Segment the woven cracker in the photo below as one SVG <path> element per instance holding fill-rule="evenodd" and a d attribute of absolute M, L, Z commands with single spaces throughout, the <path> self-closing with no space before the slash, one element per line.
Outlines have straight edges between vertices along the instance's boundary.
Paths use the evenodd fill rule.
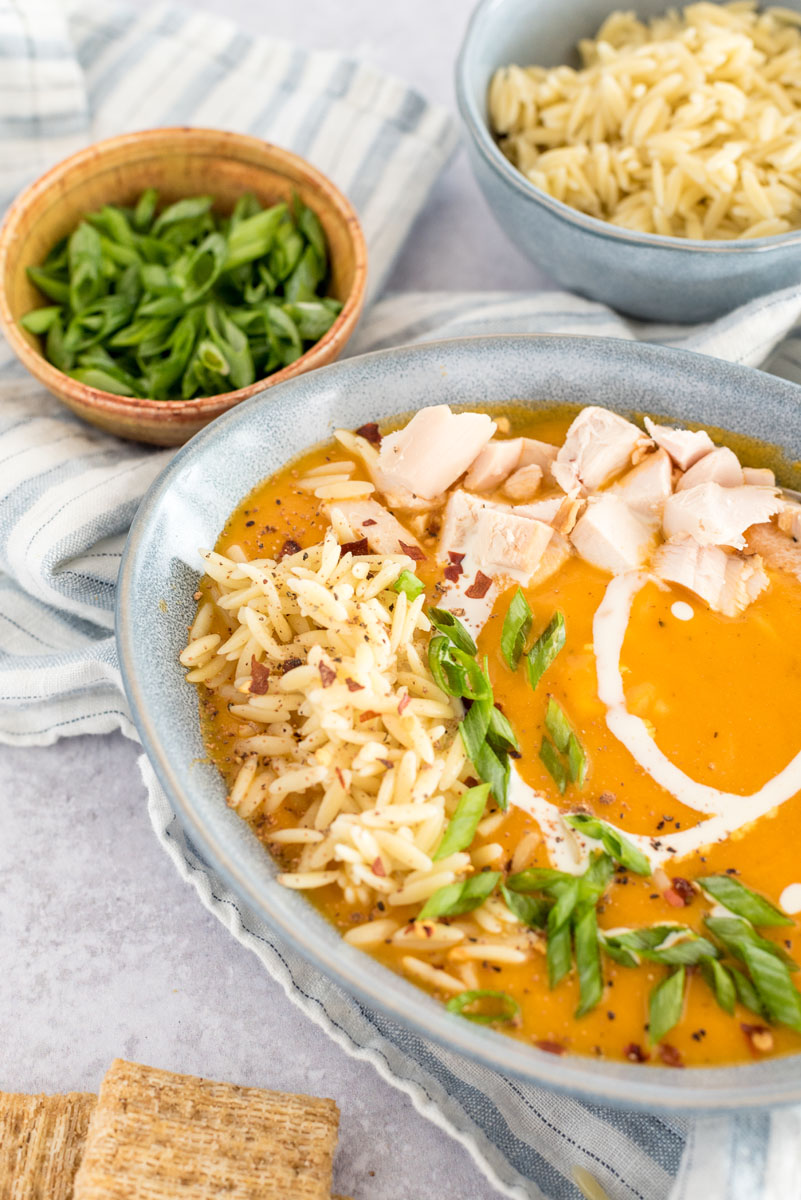
<path fill-rule="evenodd" d="M 73 1196 L 73 1182 L 81 1157 L 91 1114 L 97 1099 L 92 1094 L 74 1093 L 63 1095 L 33 1095 L 0 1093 L 0 1200 L 70 1200 Z"/>
<path fill-rule="evenodd" d="M 103 1081 L 90 1127 L 84 1156 L 75 1183 L 75 1200 L 129 1200 L 146 1195 L 149 1200 L 169 1200 L 190 1196 L 195 1200 L 224 1195 L 229 1200 L 329 1200 L 339 1112 L 332 1100 L 278 1093 L 179 1075 L 116 1059 Z"/>

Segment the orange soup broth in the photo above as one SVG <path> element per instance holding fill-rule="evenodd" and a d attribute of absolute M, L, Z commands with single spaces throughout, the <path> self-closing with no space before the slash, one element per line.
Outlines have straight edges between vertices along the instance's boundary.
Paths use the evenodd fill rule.
<path fill-rule="evenodd" d="M 648 583 L 635 600 L 620 660 L 628 707 L 649 723 L 659 748 L 691 778 L 727 791 L 750 795 L 798 753 L 801 704 L 801 645 L 796 632 L 801 611 L 801 584 L 788 576 L 771 572 L 771 586 L 741 617 L 730 619 L 711 613 L 691 596 L 694 618 L 684 623 L 670 612 L 677 595 Z M 557 607 L 565 614 L 567 644 L 533 692 L 522 667 L 512 675 L 500 654 L 500 632 L 513 589 L 501 596 L 478 641 L 479 655 L 487 655 L 496 698 L 519 736 L 522 757 L 516 765 L 525 780 L 566 811 L 580 806 L 630 832 L 647 835 L 669 848 L 671 833 L 696 825 L 700 818 L 655 783 L 608 730 L 598 692 L 593 649 L 593 619 L 610 577 L 575 557 L 540 588 L 525 592 L 534 615 L 533 634 L 542 630 Z M 630 1057 L 633 1045 L 660 1062 L 648 1043 L 648 993 L 668 972 L 653 963 L 627 969 L 602 956 L 606 993 L 596 1009 L 577 1020 L 578 983 L 574 972 L 550 992 L 544 953 L 520 965 L 475 964 L 481 987 L 507 991 L 521 1004 L 521 1022 L 503 1029 L 524 1040 L 557 1044 L 570 1052 L 614 1058 Z M 277 555 L 288 538 L 305 547 L 321 540 L 328 524 L 317 499 L 295 486 L 300 475 L 342 454 L 332 442 L 309 452 L 257 487 L 230 518 L 215 548 L 222 553 L 238 544 L 250 558 Z M 801 824 L 801 794 L 720 844 L 666 864 L 669 875 L 687 878 L 731 871 L 776 903 L 787 884 L 801 881 L 797 834 Z M 753 1055 L 741 1025 L 758 1019 L 738 1005 L 733 1018 L 720 1009 L 708 985 L 690 968 L 684 1017 L 667 1039 L 688 1066 L 748 1061 Z M 669 905 L 649 879 L 618 871 L 598 911 L 602 929 L 679 921 L 701 931 L 709 906 L 699 895 L 681 910 Z M 538 757 L 548 696 L 560 701 L 588 754 L 590 766 L 584 789 L 569 788 L 563 797 Z M 244 731 L 242 722 L 207 693 L 201 710 L 205 741 L 229 788 L 241 764 L 232 744 Z M 309 892 L 309 897 L 341 930 L 383 914 L 382 902 L 369 912 L 352 912 L 335 886 Z M 517 420 L 513 432 L 556 443 L 563 440 L 574 411 L 558 410 Z M 507 850 L 501 865 L 507 870 L 519 838 L 538 827 L 530 816 L 512 807 L 500 828 L 472 843 L 500 842 Z M 259 836 L 295 824 L 304 806 L 303 797 L 290 797 L 276 813 L 252 822 Z M 801 927 L 760 931 L 781 943 L 801 962 Z M 774 1027 L 774 1054 L 801 1052 L 801 1035 Z M 432 553 L 417 569 L 435 603 L 440 572 Z M 399 974 L 405 950 L 387 943 L 372 954 Z M 550 866 L 543 844 L 532 852 L 526 866 Z M 285 869 L 291 869 L 296 854 L 289 846 L 274 855 Z M 765 452 L 750 454 L 737 446 L 745 461 L 765 461 Z M 395 908 L 392 916 L 412 920 L 416 910 Z M 433 965 L 445 966 L 444 959 L 428 955 Z"/>

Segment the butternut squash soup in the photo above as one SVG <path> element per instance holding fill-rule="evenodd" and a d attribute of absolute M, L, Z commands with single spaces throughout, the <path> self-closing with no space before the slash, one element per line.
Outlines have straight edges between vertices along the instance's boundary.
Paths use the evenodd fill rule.
<path fill-rule="evenodd" d="M 668 1066 L 724 1064 L 801 1051 L 800 929 L 801 712 L 801 507 L 778 488 L 765 458 L 766 447 L 736 453 L 704 433 L 630 421 L 599 407 L 490 415 L 426 407 L 393 433 L 369 424 L 312 450 L 258 487 L 231 517 L 214 550 L 201 551 L 205 570 L 182 663 L 199 689 L 204 739 L 229 788 L 228 799 L 280 863 L 282 884 L 306 892 L 348 940 L 440 998 L 458 1018 L 492 1025 L 544 1049 Z"/>

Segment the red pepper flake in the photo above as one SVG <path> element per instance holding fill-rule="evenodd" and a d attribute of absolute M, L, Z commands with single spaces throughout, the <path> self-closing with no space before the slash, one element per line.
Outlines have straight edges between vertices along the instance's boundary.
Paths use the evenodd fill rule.
<path fill-rule="evenodd" d="M 321 679 L 324 688 L 330 687 L 336 680 L 336 670 L 326 663 L 322 661 L 319 664 L 318 669 Z"/>
<path fill-rule="evenodd" d="M 649 1056 L 642 1048 L 639 1044 L 631 1042 L 625 1046 L 623 1052 L 626 1058 L 632 1062 L 642 1063 L 648 1061 Z"/>
<path fill-rule="evenodd" d="M 741 1028 L 747 1039 L 752 1052 L 759 1053 L 767 1053 L 773 1050 L 774 1044 L 773 1034 L 766 1026 L 759 1024 L 755 1024 L 741 1023 Z"/>
<path fill-rule="evenodd" d="M 675 888 L 671 886 L 662 893 L 662 897 L 667 903 L 669 905 L 676 908 L 685 906 L 685 901 L 683 897 Z"/>
<path fill-rule="evenodd" d="M 424 561 L 427 557 L 419 546 L 405 543 L 399 539 L 399 544 L 401 551 L 415 561 Z"/>
<path fill-rule="evenodd" d="M 539 1040 L 534 1043 L 537 1048 L 545 1052 L 556 1055 L 561 1055 L 565 1053 L 565 1047 L 561 1044 L 555 1041 L 547 1040 Z"/>
<path fill-rule="evenodd" d="M 665 1043 L 660 1043 L 658 1047 L 658 1052 L 661 1059 L 666 1066 L 677 1068 L 683 1068 L 684 1065 L 680 1051 L 672 1045 Z"/>
<path fill-rule="evenodd" d="M 373 518 L 368 518 L 362 522 L 362 527 L 367 527 L 374 526 L 378 523 Z"/>
<path fill-rule="evenodd" d="M 347 791 L 344 775 L 341 768 L 337 767 L 335 769 L 335 773 L 342 789 Z"/>
<path fill-rule="evenodd" d="M 398 703 L 398 714 L 402 715 L 404 711 L 410 702 L 410 697 L 408 693 L 405 693 L 400 699 Z"/>
<path fill-rule="evenodd" d="M 373 874 L 380 877 L 386 877 L 386 872 L 381 858 L 377 856 L 371 864 L 371 869 Z"/>
<path fill-rule="evenodd" d="M 674 877 L 672 880 L 672 890 L 680 896 L 686 905 L 691 903 L 695 895 L 695 889 L 690 881 L 682 877 Z"/>
<path fill-rule="evenodd" d="M 268 690 L 269 684 L 270 671 L 268 667 L 261 663 L 253 656 L 251 662 L 251 679 L 249 687 L 250 694 L 264 695 Z"/>
<path fill-rule="evenodd" d="M 380 714 L 372 710 L 367 710 L 361 714 L 359 720 L 363 722 L 377 718 Z"/>
<path fill-rule="evenodd" d="M 470 788 L 477 786 L 479 781 L 476 777 L 469 776 L 465 780 L 466 785 Z"/>
<path fill-rule="evenodd" d="M 367 537 L 351 542 L 343 543 L 340 547 L 340 552 L 343 555 L 349 552 L 355 556 L 362 556 L 370 553 L 370 549 Z"/>
<path fill-rule="evenodd" d="M 456 582 L 463 573 L 462 562 L 465 556 L 464 553 L 454 552 L 451 551 L 447 553 L 450 560 L 450 565 L 444 569 L 444 577 L 451 582 Z"/>
<path fill-rule="evenodd" d="M 277 556 L 277 561 L 281 561 L 284 557 L 296 554 L 301 551 L 302 548 L 298 542 L 293 539 L 287 538 Z"/>
<path fill-rule="evenodd" d="M 370 422 L 362 425 L 355 431 L 357 435 L 364 438 L 372 444 L 376 446 L 381 446 L 382 436 L 379 430 L 378 424 L 374 422 Z"/>
<path fill-rule="evenodd" d="M 465 592 L 465 597 L 479 599 L 484 597 L 487 593 L 492 584 L 492 579 L 479 569 L 476 574 L 474 582 Z"/>
<path fill-rule="evenodd" d="M 351 677 L 346 677 L 345 682 L 347 687 L 350 692 L 355 692 L 360 690 L 364 690 L 364 685 L 362 685 L 357 682 Z"/>
<path fill-rule="evenodd" d="M 290 658 L 282 663 L 281 668 L 282 674 L 285 674 L 298 667 L 303 665 L 303 660 L 299 658 Z"/>

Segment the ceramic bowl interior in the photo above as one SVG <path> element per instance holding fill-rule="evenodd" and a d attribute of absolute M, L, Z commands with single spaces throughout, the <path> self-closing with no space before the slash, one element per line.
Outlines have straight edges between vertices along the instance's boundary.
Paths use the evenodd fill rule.
<path fill-rule="evenodd" d="M 174 458 L 147 495 L 133 525 L 121 570 L 117 616 L 118 644 L 128 697 L 141 738 L 182 825 L 203 856 L 259 918 L 366 1004 L 457 1051 L 506 1074 L 621 1106 L 672 1109 L 729 1109 L 801 1100 L 801 1056 L 727 1068 L 669 1071 L 570 1056 L 556 1057 L 450 1014 L 426 994 L 346 943 L 302 895 L 279 886 L 273 861 L 244 822 L 225 805 L 225 786 L 207 759 L 198 728 L 198 699 L 177 660 L 194 610 L 193 594 L 199 577 L 197 547 L 213 545 L 229 513 L 258 482 L 309 445 L 329 437 L 335 426 L 355 427 L 435 403 L 496 407 L 510 401 L 536 407 L 554 403 L 599 404 L 627 413 L 645 411 L 678 422 L 697 421 L 769 440 L 782 430 L 782 448 L 789 460 L 801 459 L 801 436 L 795 389 L 785 381 L 699 355 L 610 339 L 521 336 L 465 339 L 379 352 L 322 369 L 249 401 L 204 430 Z"/>
<path fill-rule="evenodd" d="M 366 248 L 357 216 L 347 200 L 326 177 L 294 154 L 253 137 L 222 131 L 181 127 L 133 132 L 91 145 L 50 170 L 16 198 L 0 230 L 0 327 L 24 365 L 54 394 L 86 420 L 120 436 L 162 445 L 180 445 L 209 421 L 247 397 L 337 357 L 355 327 L 362 306 L 366 279 Z M 40 339 L 18 325 L 19 317 L 47 300 L 27 278 L 26 267 L 40 264 L 55 243 L 74 229 L 84 214 L 107 204 L 132 205 L 146 187 L 156 187 L 164 204 L 198 194 L 214 194 L 217 209 L 227 213 L 245 191 L 253 192 L 264 206 L 291 199 L 294 193 L 319 216 L 328 241 L 330 262 L 329 293 L 344 303 L 342 311 L 326 334 L 293 364 L 245 388 L 219 395 L 184 401 L 160 401 L 122 397 L 85 386 L 59 371 L 44 358 Z"/>

